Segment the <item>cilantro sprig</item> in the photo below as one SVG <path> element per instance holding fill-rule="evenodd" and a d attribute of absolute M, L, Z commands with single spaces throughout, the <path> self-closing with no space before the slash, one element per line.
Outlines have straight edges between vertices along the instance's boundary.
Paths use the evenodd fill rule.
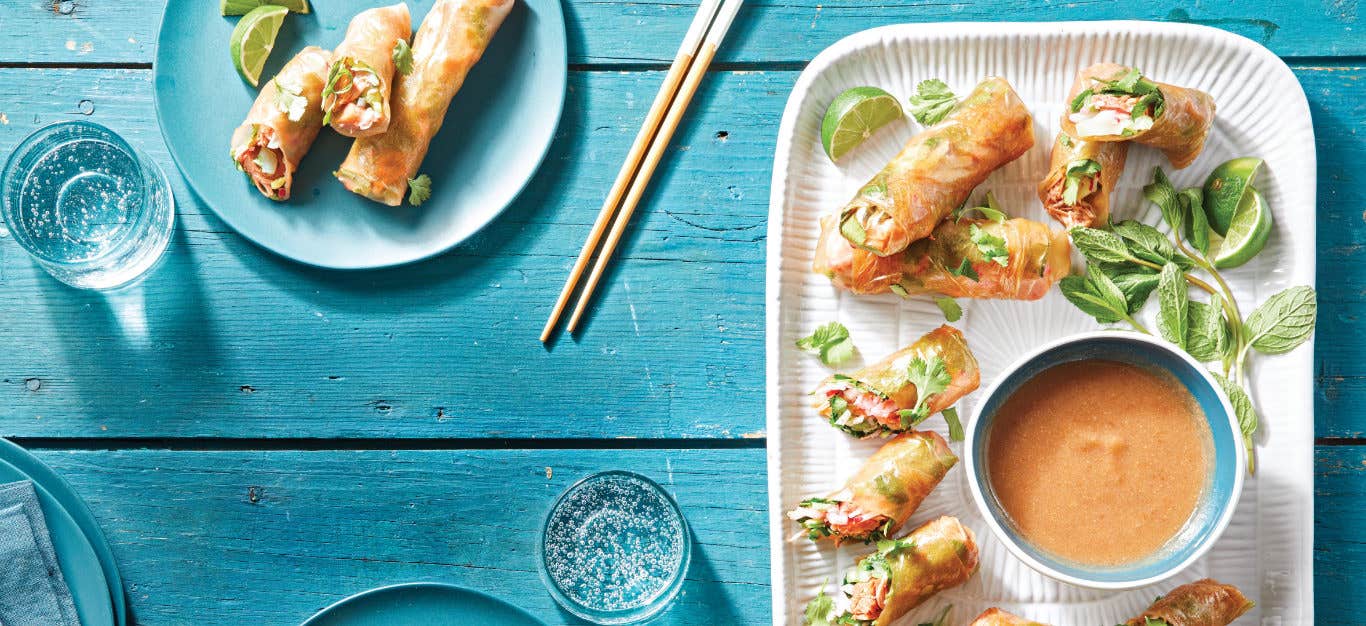
<path fill-rule="evenodd" d="M 930 417 L 929 402 L 931 398 L 947 389 L 952 380 L 942 357 L 935 356 L 927 360 L 921 357 L 914 358 L 908 364 L 906 376 L 908 382 L 916 387 L 916 405 L 909 409 L 901 409 L 899 412 L 902 429 L 910 429 Z"/>
<path fill-rule="evenodd" d="M 841 323 L 832 321 L 815 329 L 812 334 L 796 341 L 796 346 L 804 351 L 817 355 L 823 363 L 829 366 L 838 366 L 853 356 L 856 349 L 850 337 L 848 329 Z"/>
<path fill-rule="evenodd" d="M 409 194 L 408 201 L 411 206 L 419 206 L 426 202 L 431 196 L 432 191 L 431 188 L 432 182 L 430 177 L 426 174 L 422 174 L 415 178 L 408 180 L 409 190 Z"/>
<path fill-rule="evenodd" d="M 1165 100 L 1157 84 L 1148 79 L 1136 68 L 1127 68 L 1108 80 L 1093 79 L 1093 86 L 1080 92 L 1070 103 L 1070 111 L 1075 113 L 1081 110 L 1091 96 L 1098 94 L 1137 96 L 1138 98 L 1131 110 L 1131 117 L 1149 116 L 1154 119 L 1161 116 L 1165 108 Z"/>
<path fill-rule="evenodd" d="M 398 72 L 403 75 L 409 75 L 413 70 L 413 56 L 411 48 L 406 40 L 400 39 L 396 43 L 391 54 L 392 59 Z"/>
<path fill-rule="evenodd" d="M 958 99 L 944 82 L 938 79 L 927 79 L 917 84 L 917 93 L 909 98 L 910 111 L 912 115 L 921 125 L 928 126 L 938 123 L 958 105 Z"/>
<path fill-rule="evenodd" d="M 1005 239 L 997 235 L 993 235 L 976 224 L 972 224 L 969 229 L 971 241 L 975 244 L 981 255 L 989 262 L 994 262 L 1003 267 L 1008 266 L 1009 253 Z"/>

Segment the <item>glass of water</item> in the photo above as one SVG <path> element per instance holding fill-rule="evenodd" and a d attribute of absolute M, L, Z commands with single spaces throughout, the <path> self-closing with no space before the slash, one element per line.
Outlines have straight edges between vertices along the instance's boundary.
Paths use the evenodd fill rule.
<path fill-rule="evenodd" d="M 78 288 L 109 289 L 124 286 L 139 278 L 159 260 L 167 246 L 174 227 L 174 199 L 165 173 L 150 159 L 107 128 L 94 123 L 79 121 L 50 124 L 27 137 L 7 159 L 0 182 L 3 204 L 0 215 L 17 243 L 33 256 L 39 265 L 57 279 Z"/>
<path fill-rule="evenodd" d="M 648 620 L 668 608 L 681 590 L 691 558 L 691 540 L 688 526 L 676 502 L 660 485 L 641 475 L 623 471 L 609 471 L 588 476 L 568 489 L 554 504 L 545 521 L 540 546 L 540 573 L 553 598 L 563 609 L 588 622 L 605 625 L 632 624 Z"/>

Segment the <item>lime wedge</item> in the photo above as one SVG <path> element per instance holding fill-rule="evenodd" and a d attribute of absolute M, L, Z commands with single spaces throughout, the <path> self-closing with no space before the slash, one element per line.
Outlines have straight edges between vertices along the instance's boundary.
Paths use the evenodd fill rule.
<path fill-rule="evenodd" d="M 831 159 L 836 161 L 867 138 L 879 128 L 904 116 L 904 111 L 896 98 L 881 88 L 864 86 L 851 88 L 839 94 L 829 106 L 822 121 L 821 138 L 824 150 Z"/>
<path fill-rule="evenodd" d="M 230 51 L 234 67 L 241 76 L 254 87 L 258 87 L 261 73 L 274 46 L 275 40 L 285 17 L 288 13 L 288 9 L 280 6 L 260 6 L 250 11 L 240 19 L 230 38 Z"/>
<path fill-rule="evenodd" d="M 1212 229 L 1220 235 L 1227 235 L 1234 216 L 1245 200 L 1245 193 L 1249 190 L 1263 162 L 1261 158 L 1243 157 L 1230 160 L 1220 165 L 1211 172 L 1204 185 L 1204 207 Z"/>
<path fill-rule="evenodd" d="M 1226 235 L 1219 244 L 1212 257 L 1215 267 L 1222 269 L 1240 266 L 1247 262 L 1261 251 L 1267 243 L 1273 224 L 1273 219 L 1268 205 L 1263 196 L 1255 188 L 1247 187 L 1240 203 L 1232 218 Z"/>
<path fill-rule="evenodd" d="M 223 16 L 243 15 L 260 6 L 272 5 L 284 7 L 295 13 L 306 14 L 311 11 L 307 0 L 221 0 L 220 8 Z"/>

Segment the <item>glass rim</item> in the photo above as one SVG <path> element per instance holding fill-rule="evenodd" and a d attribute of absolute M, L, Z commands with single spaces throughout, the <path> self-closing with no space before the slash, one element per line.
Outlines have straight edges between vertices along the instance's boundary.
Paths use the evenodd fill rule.
<path fill-rule="evenodd" d="M 538 568 L 541 580 L 558 606 L 582 620 L 601 625 L 619 625 L 640 623 L 655 617 L 669 608 L 680 593 L 691 563 L 692 542 L 691 529 L 678 503 L 671 493 L 654 480 L 639 473 L 627 470 L 613 469 L 593 473 L 576 481 L 557 496 L 545 514 L 537 544 Z M 546 540 L 551 519 L 567 497 L 590 483 L 611 476 L 621 476 L 642 482 L 647 488 L 661 496 L 679 521 L 682 538 L 682 553 L 678 566 L 664 587 L 650 600 L 639 606 L 617 610 L 601 610 L 586 606 L 570 598 L 549 574 L 546 562 Z"/>

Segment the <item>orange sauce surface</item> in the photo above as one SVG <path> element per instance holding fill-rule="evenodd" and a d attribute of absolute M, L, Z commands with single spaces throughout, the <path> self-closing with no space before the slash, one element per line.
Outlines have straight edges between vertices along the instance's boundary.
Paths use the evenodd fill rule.
<path fill-rule="evenodd" d="M 1212 439 L 1204 413 L 1189 392 L 1171 375 L 1113 361 L 1087 360 L 1056 365 L 1023 384 L 998 410 L 988 436 L 987 465 L 993 491 L 1022 536 L 1034 546 L 1063 559 L 1089 565 L 1116 565 L 1136 561 L 1155 553 L 1186 524 L 1208 482 Z"/>

